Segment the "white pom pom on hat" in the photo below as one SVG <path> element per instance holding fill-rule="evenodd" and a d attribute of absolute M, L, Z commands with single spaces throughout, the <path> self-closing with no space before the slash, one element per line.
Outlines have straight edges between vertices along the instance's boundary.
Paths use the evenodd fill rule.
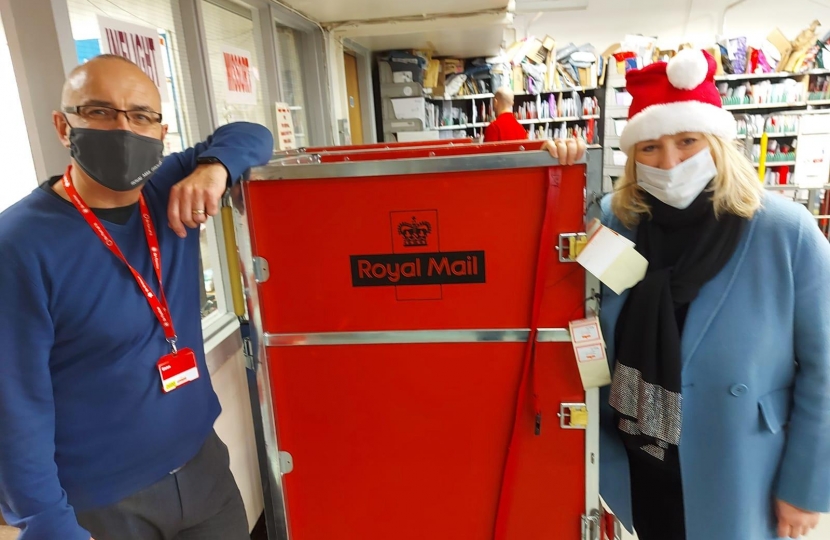
<path fill-rule="evenodd" d="M 686 90 L 691 90 L 697 87 L 705 81 L 709 68 L 708 62 L 701 49 L 683 49 L 669 61 L 666 69 L 666 73 L 670 83 L 676 88 Z"/>

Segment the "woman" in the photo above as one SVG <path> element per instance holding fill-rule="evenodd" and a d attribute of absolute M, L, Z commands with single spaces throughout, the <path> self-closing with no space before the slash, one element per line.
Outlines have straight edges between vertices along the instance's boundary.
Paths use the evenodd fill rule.
<path fill-rule="evenodd" d="M 639 284 L 619 296 L 604 288 L 601 317 L 614 370 L 612 386 L 603 390 L 602 409 L 601 491 L 606 503 L 629 530 L 636 529 L 641 540 L 762 540 L 800 537 L 816 526 L 819 512 L 830 511 L 830 246 L 820 233 L 811 215 L 802 206 L 763 192 L 753 168 L 734 146 L 735 121 L 723 108 L 714 82 L 715 64 L 711 56 L 699 50 L 684 50 L 667 64 L 661 62 L 627 74 L 627 88 L 634 99 L 620 144 L 629 157 L 624 176 L 603 203 L 603 223 L 633 241 L 649 262 L 648 274 Z"/>

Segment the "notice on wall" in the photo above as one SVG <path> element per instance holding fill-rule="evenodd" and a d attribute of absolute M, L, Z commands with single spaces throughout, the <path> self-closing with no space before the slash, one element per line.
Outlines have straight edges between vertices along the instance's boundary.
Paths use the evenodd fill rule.
<path fill-rule="evenodd" d="M 248 51 L 228 46 L 222 46 L 222 51 L 227 83 L 226 101 L 229 103 L 249 105 L 257 105 L 257 99 L 254 87 L 255 71 L 252 60 L 252 54 Z"/>
<path fill-rule="evenodd" d="M 141 68 L 156 85 L 161 96 L 162 102 L 170 102 L 170 97 L 167 88 L 167 82 L 163 64 L 162 41 L 156 28 L 141 26 L 102 16 L 98 16 L 100 35 L 101 53 L 119 55 L 133 62 Z"/>
<path fill-rule="evenodd" d="M 292 115 L 288 104 L 284 103 L 275 103 L 276 110 L 277 146 L 280 151 L 291 150 L 296 149 L 296 141 Z"/>

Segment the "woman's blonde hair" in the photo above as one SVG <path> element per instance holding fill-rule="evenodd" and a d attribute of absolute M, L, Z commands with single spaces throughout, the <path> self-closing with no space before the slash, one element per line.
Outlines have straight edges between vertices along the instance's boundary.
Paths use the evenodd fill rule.
<path fill-rule="evenodd" d="M 703 137 L 707 140 L 717 171 L 711 190 L 716 215 L 732 214 L 749 219 L 761 208 L 763 188 L 751 163 L 738 150 L 732 142 L 716 136 L 704 133 Z M 629 230 L 638 225 L 643 215 L 650 215 L 650 208 L 645 199 L 645 192 L 637 183 L 635 148 L 629 151 L 624 174 L 616 183 L 612 203 L 612 211 Z"/>

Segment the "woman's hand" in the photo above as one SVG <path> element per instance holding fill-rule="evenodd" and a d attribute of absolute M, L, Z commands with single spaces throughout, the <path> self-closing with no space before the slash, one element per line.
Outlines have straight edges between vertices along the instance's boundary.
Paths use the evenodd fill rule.
<path fill-rule="evenodd" d="M 584 156 L 587 146 L 584 140 L 580 138 L 570 138 L 566 139 L 546 140 L 542 147 L 543 150 L 548 150 L 552 157 L 557 158 L 562 165 L 572 165 Z"/>
<path fill-rule="evenodd" d="M 775 500 L 775 511 L 778 521 L 778 536 L 782 538 L 788 538 L 797 539 L 806 535 L 818 525 L 820 515 L 816 512 L 805 511 L 781 500 Z"/>

